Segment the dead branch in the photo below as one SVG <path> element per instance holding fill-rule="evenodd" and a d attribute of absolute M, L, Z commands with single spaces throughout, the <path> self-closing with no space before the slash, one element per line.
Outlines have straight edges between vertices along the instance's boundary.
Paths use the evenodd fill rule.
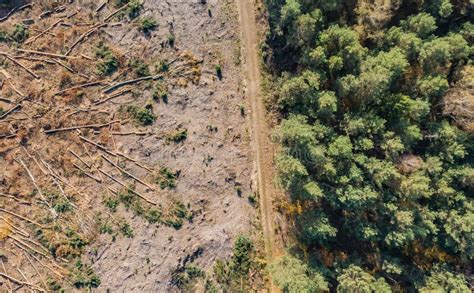
<path fill-rule="evenodd" d="M 13 103 L 15 101 L 2 97 L 0 97 L 0 101 L 1 101 L 9 103 Z"/>
<path fill-rule="evenodd" d="M 131 89 L 126 89 L 122 91 L 112 95 L 104 99 L 98 101 L 94 103 L 94 107 L 95 106 L 105 103 L 110 100 L 125 94 L 131 92 Z"/>
<path fill-rule="evenodd" d="M 127 8 L 129 4 L 128 3 L 126 4 L 110 14 L 103 20 L 103 22 L 107 22 L 109 20 L 117 14 Z"/>
<path fill-rule="evenodd" d="M 91 82 L 75 86 L 58 92 L 53 95 L 62 95 L 62 94 L 72 90 L 78 89 L 86 87 L 89 87 L 102 84 L 107 82 L 106 80 L 103 80 L 99 81 Z"/>
<path fill-rule="evenodd" d="M 26 171 L 30 178 L 33 184 L 41 198 L 49 208 L 53 215 L 55 215 L 55 213 L 53 209 L 52 209 L 50 205 L 47 201 L 38 185 L 37 185 L 36 181 L 34 177 L 26 165 L 20 157 L 17 162 L 19 162 Z"/>
<path fill-rule="evenodd" d="M 76 129 L 93 128 L 100 128 L 105 127 L 111 125 L 115 123 L 120 123 L 120 120 L 116 120 L 107 123 L 101 124 L 94 124 L 78 126 L 74 126 L 63 128 L 62 128 L 47 130 L 44 131 L 45 134 L 50 134 L 58 132 L 76 130 Z"/>
<path fill-rule="evenodd" d="M 50 31 L 51 30 L 56 26 L 62 22 L 63 22 L 62 18 L 54 23 L 49 27 L 48 28 L 37 35 L 32 37 L 27 40 L 26 40 L 25 44 L 29 44 Z"/>
<path fill-rule="evenodd" d="M 75 163 L 73 163 L 73 166 L 80 170 L 83 174 L 92 179 L 98 182 L 98 183 L 102 183 L 102 180 L 98 178 L 97 178 L 91 174 L 86 171 L 78 165 Z"/>
<path fill-rule="evenodd" d="M 48 287 L 42 276 L 39 272 L 34 264 L 28 256 L 27 252 L 23 251 L 23 252 L 25 256 L 28 260 L 31 265 L 35 271 L 37 275 L 38 275 L 42 282 L 45 287 L 45 288 L 49 288 Z"/>
<path fill-rule="evenodd" d="M 128 190 L 138 196 L 147 202 L 154 205 L 156 205 L 158 204 L 150 200 L 144 196 L 137 192 L 132 189 L 129 188 L 126 184 L 115 178 L 111 175 L 101 169 L 98 169 L 100 172 L 109 178 L 123 187 L 128 189 Z"/>
<path fill-rule="evenodd" d="M 163 78 L 163 76 L 161 75 L 156 75 L 154 76 L 148 76 L 135 79 L 121 82 L 111 86 L 107 88 L 102 92 L 107 93 L 108 93 L 112 92 L 121 87 L 132 84 L 137 83 L 142 81 L 151 80 L 155 80 Z"/>
<path fill-rule="evenodd" d="M 54 60 L 55 63 L 63 67 L 69 71 L 74 74 L 76 73 L 72 68 L 65 64 L 64 64 L 57 60 Z"/>
<path fill-rule="evenodd" d="M 88 139 L 83 136 L 79 135 L 79 138 L 95 146 L 101 150 L 107 153 L 116 157 L 118 155 L 113 152 L 109 150 L 105 147 L 93 141 Z"/>
<path fill-rule="evenodd" d="M 27 286 L 33 288 L 37 289 L 35 290 L 40 290 L 40 288 L 36 288 L 33 284 L 25 282 L 23 282 L 13 277 L 6 274 L 7 273 L 0 272 L 0 276 L 12 282 L 22 286 Z M 46 292 L 42 289 L 41 290 L 42 292 Z"/>
<path fill-rule="evenodd" d="M 144 132 L 132 131 L 130 132 L 111 132 L 112 135 L 124 136 L 131 135 L 135 135 L 142 136 L 151 134 L 148 132 Z"/>
<path fill-rule="evenodd" d="M 22 201 L 24 200 L 19 199 L 16 197 L 15 196 L 3 193 L 0 193 L 0 196 L 3 196 L 14 200 L 20 203 L 21 204 L 31 205 L 31 203 L 27 201 Z"/>
<path fill-rule="evenodd" d="M 14 55 L 16 56 L 12 56 L 13 58 L 18 59 L 23 59 L 33 61 L 43 62 L 48 64 L 52 64 L 53 65 L 57 63 L 51 60 L 38 58 L 26 56 L 18 55 Z"/>
<path fill-rule="evenodd" d="M 74 150 L 69 149 L 69 152 L 74 156 L 86 166 L 90 169 L 91 167 L 91 165 L 84 161 L 78 154 L 73 151 Z"/>
<path fill-rule="evenodd" d="M 1 55 L 8 59 L 17 65 L 22 68 L 35 78 L 37 79 L 41 78 L 38 75 L 21 63 L 13 58 L 12 56 L 7 53 L 3 52 L 0 52 L 0 56 Z"/>
<path fill-rule="evenodd" d="M 24 53 L 40 55 L 56 58 L 66 59 L 70 58 L 69 56 L 58 54 L 51 53 L 38 51 L 33 50 L 17 49 L 16 50 L 16 51 Z"/>
<path fill-rule="evenodd" d="M 106 161 L 118 169 L 118 170 L 132 178 L 141 184 L 153 191 L 156 189 L 154 188 L 145 182 L 135 176 L 119 166 L 113 162 L 108 158 L 104 155 L 101 155 Z"/>
<path fill-rule="evenodd" d="M 21 104 L 16 104 L 16 105 L 8 110 L 2 115 L 0 116 L 0 120 L 7 117 L 10 114 L 14 111 L 20 108 L 21 108 Z"/>
<path fill-rule="evenodd" d="M 95 11 L 96 14 L 105 7 L 108 2 L 109 1 L 104 1 L 103 3 L 99 5 L 97 9 Z"/>
<path fill-rule="evenodd" d="M 39 227 L 45 229 L 47 229 L 47 227 L 37 222 L 25 217 L 18 214 L 2 208 L 0 208 L 0 211 L 7 213 L 21 219 L 26 221 Z"/>
<path fill-rule="evenodd" d="M 75 47 L 79 44 L 86 38 L 99 29 L 107 25 L 108 24 L 103 23 L 99 23 L 101 24 L 94 25 L 94 27 L 83 34 L 77 39 L 65 54 L 67 56 L 72 52 Z"/>
<path fill-rule="evenodd" d="M 16 88 L 12 82 L 11 79 L 12 79 L 10 74 L 3 69 L 1 69 L 0 72 L 1 73 L 3 74 L 8 82 L 12 88 L 21 98 L 25 98 L 25 95 L 17 89 Z"/>
<path fill-rule="evenodd" d="M 49 258 L 49 256 L 42 252 L 36 249 L 30 245 L 26 243 L 22 240 L 15 237 L 11 235 L 9 235 L 6 237 L 10 238 L 15 241 L 24 246 L 32 251 L 41 255 L 45 257 L 45 258 Z"/>
<path fill-rule="evenodd" d="M 19 7 L 15 7 L 9 11 L 4 17 L 0 18 L 0 22 L 3 22 L 7 20 L 18 8 Z"/>

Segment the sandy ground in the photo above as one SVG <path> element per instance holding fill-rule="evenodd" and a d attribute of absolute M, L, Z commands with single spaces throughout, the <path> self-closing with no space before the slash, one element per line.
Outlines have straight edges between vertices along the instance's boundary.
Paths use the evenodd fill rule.
<path fill-rule="evenodd" d="M 126 135 L 114 135 L 112 139 L 104 139 L 105 133 L 80 130 L 46 136 L 42 129 L 89 123 L 103 123 L 102 114 L 110 114 L 113 119 L 119 107 L 134 104 L 144 105 L 151 99 L 152 91 L 146 84 L 140 84 L 133 88 L 133 94 L 125 94 L 107 103 L 96 113 L 87 112 L 78 119 L 68 115 L 73 111 L 88 106 L 100 96 L 100 89 L 86 89 L 83 100 L 52 97 L 51 93 L 57 90 L 52 84 L 57 79 L 58 69 L 26 63 L 42 76 L 36 82 L 25 72 L 8 70 L 13 73 L 11 81 L 22 91 L 35 93 L 24 100 L 17 99 L 22 105 L 21 111 L 15 111 L 1 122 L 2 131 L 13 133 L 11 137 L 0 143 L 1 167 L 1 207 L 33 219 L 45 211 L 37 211 L 43 205 L 35 205 L 32 180 L 18 162 L 19 157 L 28 166 L 40 189 L 53 184 L 44 169 L 47 163 L 71 185 L 64 186 L 66 192 L 76 193 L 75 198 L 82 224 L 88 230 L 93 217 L 98 214 L 106 215 L 103 201 L 109 187 L 117 190 L 120 186 L 108 178 L 101 184 L 70 171 L 71 165 L 65 165 L 71 158 L 68 149 L 75 150 L 83 159 L 115 173 L 120 180 L 130 182 L 131 178 L 121 175 L 102 161 L 100 150 L 88 145 L 89 151 L 84 152 L 77 136 L 84 135 L 95 141 L 99 141 L 109 149 L 132 158 L 155 171 L 164 166 L 180 172 L 176 188 L 171 190 L 151 189 L 137 186 L 137 190 L 166 210 L 176 200 L 183 202 L 193 214 L 193 219 L 178 230 L 162 225 L 153 225 L 121 206 L 109 217 L 125 219 L 134 230 L 134 238 L 118 237 L 90 232 L 93 236 L 82 257 L 84 263 L 90 264 L 102 281 L 96 292 L 159 292 L 180 291 L 170 283 L 171 274 L 175 269 L 191 263 L 211 273 L 214 260 L 229 257 L 235 236 L 242 233 L 256 238 L 259 224 L 256 210 L 246 198 L 257 189 L 251 145 L 250 109 L 255 110 L 245 98 L 240 57 L 240 38 L 236 3 L 232 0 L 216 1 L 157 1 L 147 0 L 139 17 L 152 16 L 158 21 L 158 28 L 147 36 L 140 32 L 133 21 L 109 25 L 80 44 L 72 55 L 83 53 L 93 55 L 88 44 L 104 41 L 119 52 L 125 61 L 138 57 L 150 62 L 164 58 L 171 60 L 184 53 L 199 61 L 200 73 L 198 81 L 182 83 L 178 76 L 168 83 L 169 96 L 168 103 L 161 102 L 153 105 L 153 112 L 158 118 L 153 125 L 137 129 L 150 134 L 144 136 Z M 0 242 L 2 251 L 6 251 L 5 271 L 19 279 L 23 278 L 16 269 L 20 269 L 31 283 L 42 286 L 41 278 L 14 244 L 14 240 L 7 237 Z M 40 38 L 44 50 L 52 50 L 56 53 L 64 52 L 63 44 L 69 44 L 81 34 L 67 35 L 68 27 L 58 26 Z M 26 9 L 12 15 L 4 26 L 30 18 L 42 24 L 43 30 L 53 23 L 54 17 L 38 20 L 38 8 L 36 4 L 33 9 Z M 132 174 L 152 184 L 148 171 L 118 157 L 119 164 Z M 68 13 L 80 7 L 82 14 L 94 14 L 97 4 L 86 0 L 83 4 L 68 4 L 64 13 Z M 187 139 L 181 143 L 170 143 L 162 136 L 177 129 L 188 129 Z M 21 219 L 1 212 L 16 226 L 32 232 L 34 228 Z M 129 79 L 128 73 L 117 72 L 112 77 L 111 83 Z M 120 132 L 135 131 L 137 127 L 129 123 L 120 126 Z M 170 34 L 175 35 L 175 47 L 163 46 Z M 51 45 L 47 38 L 63 38 L 63 29 L 66 35 L 61 43 Z M 216 77 L 216 63 L 222 66 L 223 76 L 221 80 Z M 43 279 L 52 273 L 37 263 Z M 95 18 L 107 15 L 114 10 L 106 7 Z M 242 196 L 237 195 L 236 186 L 241 186 Z M 34 43 L 26 49 L 39 49 Z M 86 81 L 73 80 L 73 84 L 80 84 Z M 31 201 L 33 208 L 21 201 Z M 7 97 L 13 96 L 10 89 Z M 7 110 L 9 105 L 1 104 Z"/>

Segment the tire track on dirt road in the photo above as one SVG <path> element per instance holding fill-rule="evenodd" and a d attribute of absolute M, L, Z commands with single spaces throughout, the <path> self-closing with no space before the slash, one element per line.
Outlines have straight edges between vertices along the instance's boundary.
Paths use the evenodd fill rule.
<path fill-rule="evenodd" d="M 241 32 L 242 50 L 245 62 L 243 66 L 247 83 L 246 84 L 246 95 L 251 105 L 252 147 L 254 152 L 257 174 L 260 209 L 267 261 L 270 262 L 273 258 L 281 249 L 281 245 L 275 236 L 273 209 L 273 199 L 278 191 L 273 184 L 274 173 L 273 170 L 273 161 L 275 152 L 275 148 L 270 139 L 270 127 L 266 120 L 266 111 L 263 99 L 261 93 L 261 83 L 260 66 L 258 50 L 259 45 L 258 30 L 255 12 L 255 0 L 237 0 L 239 15 Z M 273 287 L 271 292 L 275 291 Z"/>

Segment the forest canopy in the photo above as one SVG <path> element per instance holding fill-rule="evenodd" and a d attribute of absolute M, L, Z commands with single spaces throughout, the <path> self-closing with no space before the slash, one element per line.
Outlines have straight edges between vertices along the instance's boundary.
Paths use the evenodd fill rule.
<path fill-rule="evenodd" d="M 474 251 L 474 135 L 473 58 L 474 47 L 473 0 L 431 0 L 352 1 L 332 0 L 266 0 L 270 30 L 263 48 L 264 61 L 274 81 L 268 104 L 280 118 L 273 137 L 283 148 L 276 161 L 279 182 L 289 195 L 289 205 L 300 207 L 288 212 L 299 244 L 289 248 L 288 254 L 269 266 L 274 282 L 286 292 L 318 292 L 330 289 L 340 292 L 389 292 L 393 291 L 450 292 L 471 292 Z"/>

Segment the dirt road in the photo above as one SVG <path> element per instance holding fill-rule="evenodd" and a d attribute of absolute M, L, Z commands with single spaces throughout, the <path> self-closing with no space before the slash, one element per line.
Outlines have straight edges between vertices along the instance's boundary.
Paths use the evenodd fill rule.
<path fill-rule="evenodd" d="M 266 120 L 266 112 L 261 93 L 261 81 L 258 49 L 259 41 L 257 33 L 258 31 L 255 16 L 255 0 L 237 0 L 240 18 L 242 38 L 243 55 L 245 62 L 243 70 L 246 72 L 247 90 L 246 94 L 251 104 L 252 145 L 255 157 L 255 161 L 257 173 L 258 187 L 260 198 L 261 221 L 265 240 L 265 248 L 268 261 L 271 261 L 273 257 L 280 249 L 280 245 L 276 242 L 274 225 L 273 208 L 273 196 L 277 191 L 273 185 L 272 181 L 274 177 L 272 164 L 275 151 L 273 145 L 270 140 L 270 128 Z"/>

